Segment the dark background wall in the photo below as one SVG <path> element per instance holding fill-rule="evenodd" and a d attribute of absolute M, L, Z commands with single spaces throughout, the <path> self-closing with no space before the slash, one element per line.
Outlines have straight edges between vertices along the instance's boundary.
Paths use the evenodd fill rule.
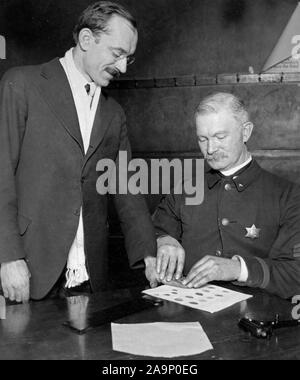
<path fill-rule="evenodd" d="M 127 71 L 126 79 L 139 79 L 168 78 L 204 75 L 216 75 L 222 73 L 247 73 L 250 65 L 254 68 L 255 73 L 259 73 L 297 5 L 297 0 L 118 0 L 133 12 L 139 23 L 139 43 L 136 55 L 136 63 Z M 213 91 L 225 90 L 241 95 L 249 108 L 256 127 L 249 146 L 258 158 L 267 168 L 300 182 L 300 135 L 299 131 L 300 111 L 299 80 L 287 83 L 248 83 L 217 84 L 210 81 L 207 85 L 193 86 L 170 86 L 159 88 L 149 85 L 144 88 L 110 90 L 124 107 L 127 114 L 129 131 L 133 149 L 136 155 L 164 152 L 175 153 L 198 153 L 193 120 L 193 112 L 202 97 Z M 41 63 L 56 56 L 62 56 L 72 43 L 72 30 L 78 15 L 92 0 L 0 0 L 0 34 L 5 36 L 7 45 L 7 60 L 0 60 L 0 77 L 7 68 L 17 65 Z"/>
<path fill-rule="evenodd" d="M 129 8 L 138 18 L 140 35 L 136 63 L 128 72 L 128 76 L 142 77 L 146 78 L 208 73 L 245 72 L 251 65 L 257 72 L 261 69 L 297 4 L 297 0 L 118 0 Z M 86 0 L 0 0 L 0 34 L 7 38 L 7 61 L 0 61 L 0 74 L 4 67 L 13 65 L 37 63 L 62 55 L 72 42 L 71 31 L 80 11 L 94 1 Z"/>

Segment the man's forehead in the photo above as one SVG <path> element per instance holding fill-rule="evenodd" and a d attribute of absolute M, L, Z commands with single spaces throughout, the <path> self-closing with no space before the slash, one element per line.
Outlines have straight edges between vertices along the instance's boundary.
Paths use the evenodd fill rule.
<path fill-rule="evenodd" d="M 125 18 L 118 15 L 114 15 L 108 20 L 107 25 L 107 29 L 106 33 L 109 35 L 121 34 L 121 36 L 124 32 L 132 35 L 137 36 L 137 29 L 126 19 Z"/>
<path fill-rule="evenodd" d="M 232 114 L 232 113 L 227 110 L 220 112 L 205 112 L 197 115 L 196 120 L 196 125 L 198 132 L 203 133 L 208 133 L 214 135 L 220 133 L 230 132 L 236 130 L 239 124 Z"/>
<path fill-rule="evenodd" d="M 236 118 L 234 116 L 231 111 L 224 109 L 226 110 L 221 110 L 216 112 L 210 111 L 208 111 L 202 112 L 196 115 L 196 123 L 200 125 L 205 124 L 221 125 L 225 125 L 230 124 L 228 125 L 236 124 L 237 122 Z"/>
<path fill-rule="evenodd" d="M 129 21 L 122 17 L 116 15 L 111 17 L 107 24 L 107 28 L 106 37 L 114 48 L 119 49 L 127 53 L 130 50 L 135 48 L 137 41 L 138 36 L 137 31 Z"/>

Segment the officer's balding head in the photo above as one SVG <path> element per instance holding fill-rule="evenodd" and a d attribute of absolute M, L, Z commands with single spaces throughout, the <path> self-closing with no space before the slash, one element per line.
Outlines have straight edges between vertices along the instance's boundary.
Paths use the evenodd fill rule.
<path fill-rule="evenodd" d="M 195 116 L 196 122 L 198 140 L 200 148 L 205 158 L 211 167 L 217 170 L 228 170 L 242 164 L 249 156 L 246 145 L 252 133 L 253 125 L 249 120 L 249 115 L 242 101 L 233 94 L 220 92 L 209 96 L 202 100 L 196 110 Z"/>

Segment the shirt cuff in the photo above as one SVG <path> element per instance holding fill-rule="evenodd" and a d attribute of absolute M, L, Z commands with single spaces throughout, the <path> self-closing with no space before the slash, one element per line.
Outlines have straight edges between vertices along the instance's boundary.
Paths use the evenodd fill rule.
<path fill-rule="evenodd" d="M 237 280 L 239 282 L 247 282 L 248 278 L 248 269 L 246 264 L 244 260 L 241 256 L 236 255 L 231 258 L 237 260 L 238 259 L 240 261 L 241 269 L 240 274 Z"/>
<path fill-rule="evenodd" d="M 163 235 L 157 238 L 157 249 L 164 245 L 169 245 L 182 248 L 181 244 L 174 238 L 168 235 Z"/>

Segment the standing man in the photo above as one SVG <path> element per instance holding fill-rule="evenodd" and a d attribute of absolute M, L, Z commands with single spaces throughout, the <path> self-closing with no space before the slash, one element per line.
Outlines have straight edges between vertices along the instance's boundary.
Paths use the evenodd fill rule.
<path fill-rule="evenodd" d="M 125 116 L 122 108 L 102 91 L 112 79 L 126 72 L 127 66 L 133 62 L 138 38 L 136 23 L 128 11 L 119 5 L 108 1 L 99 1 L 86 9 L 82 14 L 74 30 L 75 47 L 66 52 L 64 57 L 41 65 L 10 69 L 2 78 L 0 89 L 0 243 L 1 283 L 4 295 L 13 301 L 24 302 L 30 298 L 41 299 L 47 295 L 60 278 L 65 278 L 64 287 L 71 290 L 91 288 L 94 292 L 105 287 L 107 280 L 107 196 L 99 195 L 96 190 L 97 174 L 96 170 L 97 162 L 105 157 L 117 161 L 118 151 L 125 151 L 130 155 L 130 147 L 127 135 Z M 151 219 L 143 199 L 133 195 L 116 195 L 114 199 L 125 237 L 125 243 L 131 266 L 155 254 L 156 244 Z"/>
<path fill-rule="evenodd" d="M 236 281 L 238 285 L 262 288 L 286 299 L 300 293 L 300 191 L 299 186 L 274 175 L 262 169 L 251 155 L 247 148 L 247 143 L 251 135 L 253 127 L 247 111 L 241 101 L 234 95 L 227 93 L 217 93 L 204 99 L 197 108 L 195 118 L 199 146 L 207 164 L 204 176 L 204 200 L 200 205 L 190 206 L 185 204 L 185 194 L 167 196 L 158 207 L 155 217 L 155 224 L 158 236 L 157 270 L 161 280 L 171 280 L 175 272 L 175 279 L 180 279 L 183 270 L 186 277 L 182 282 L 189 287 L 198 288 L 212 281 Z"/>

